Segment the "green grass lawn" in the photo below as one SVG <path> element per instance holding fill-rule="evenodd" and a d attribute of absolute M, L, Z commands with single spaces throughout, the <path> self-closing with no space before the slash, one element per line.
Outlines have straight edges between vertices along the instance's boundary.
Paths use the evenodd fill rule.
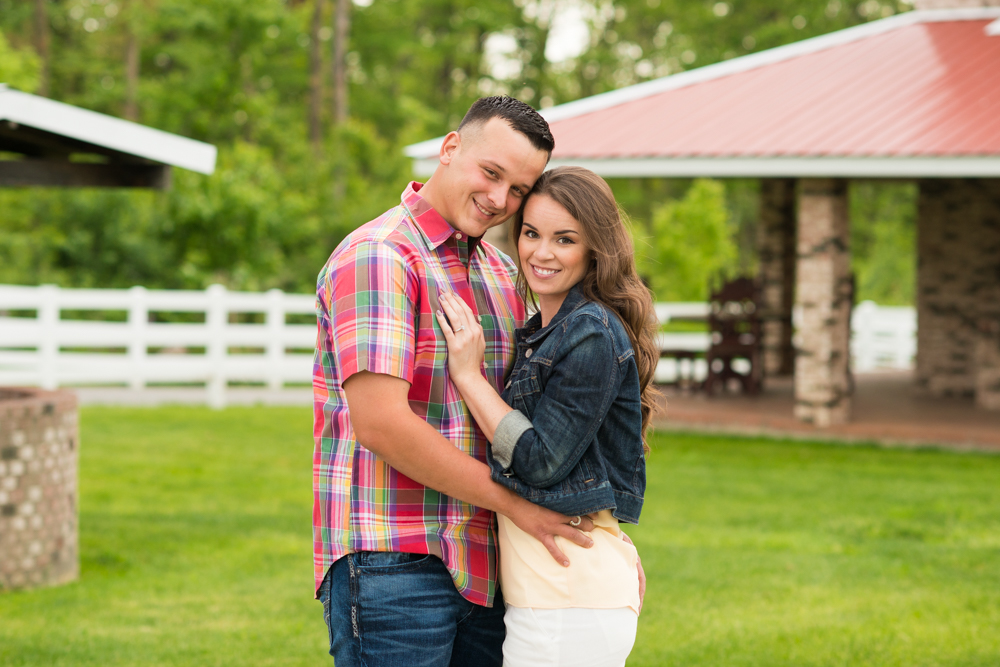
<path fill-rule="evenodd" d="M 630 665 L 869 665 L 873 666 L 1000 665 L 1000 457 L 660 433 L 654 440 L 642 526 L 631 528 L 651 583 Z M 328 664 L 320 604 L 312 600 L 310 416 L 308 409 L 86 409 L 82 412 L 81 523 L 82 578 L 77 583 L 53 589 L 0 594 L 0 665 L 231 665 Z"/>

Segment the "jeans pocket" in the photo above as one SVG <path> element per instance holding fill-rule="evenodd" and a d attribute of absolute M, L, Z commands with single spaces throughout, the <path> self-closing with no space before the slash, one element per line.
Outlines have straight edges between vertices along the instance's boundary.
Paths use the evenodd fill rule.
<path fill-rule="evenodd" d="M 322 583 L 319 590 L 319 595 L 321 603 L 323 607 L 323 614 L 324 622 L 328 630 L 328 638 L 332 655 L 334 643 L 334 634 L 331 622 L 331 599 L 332 593 L 331 588 L 332 566 L 328 570 Z"/>
<path fill-rule="evenodd" d="M 366 551 L 357 553 L 357 568 L 362 574 L 376 576 L 394 574 L 413 571 L 429 564 L 434 556 L 427 554 L 400 552 L 384 552 Z"/>

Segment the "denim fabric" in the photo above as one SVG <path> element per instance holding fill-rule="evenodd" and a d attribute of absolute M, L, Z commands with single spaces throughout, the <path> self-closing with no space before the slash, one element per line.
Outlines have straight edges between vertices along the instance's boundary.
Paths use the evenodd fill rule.
<path fill-rule="evenodd" d="M 547 327 L 541 328 L 538 313 L 517 334 L 517 358 L 504 386 L 503 399 L 531 421 L 532 427 L 519 435 L 506 467 L 490 450 L 488 458 L 494 480 L 535 503 L 568 515 L 580 515 L 610 508 L 620 521 L 638 523 L 645 487 L 645 463 L 641 435 L 642 425 L 640 384 L 634 353 L 623 323 L 603 305 L 587 300 L 577 286 L 572 289 Z"/>
<path fill-rule="evenodd" d="M 330 640 L 330 651 L 337 667 L 430 667 L 501 666 L 502 646 L 505 636 L 503 599 L 499 591 L 491 608 L 476 605 L 463 598 L 456 588 L 449 572 L 438 557 L 420 554 L 363 551 L 346 555 L 331 565 L 319 589 Z"/>

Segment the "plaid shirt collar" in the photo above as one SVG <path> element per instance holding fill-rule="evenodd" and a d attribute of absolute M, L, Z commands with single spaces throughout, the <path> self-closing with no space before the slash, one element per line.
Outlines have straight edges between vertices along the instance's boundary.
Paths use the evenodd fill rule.
<path fill-rule="evenodd" d="M 402 194 L 401 200 L 430 248 L 436 249 L 450 239 L 454 239 L 454 234 L 458 231 L 440 215 L 419 193 L 425 184 L 413 181 L 409 184 Z M 479 245 L 482 237 L 467 237 L 470 257 Z"/>

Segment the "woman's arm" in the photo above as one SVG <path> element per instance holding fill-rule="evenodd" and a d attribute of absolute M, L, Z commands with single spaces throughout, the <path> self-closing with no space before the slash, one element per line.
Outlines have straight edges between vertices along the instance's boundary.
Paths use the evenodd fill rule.
<path fill-rule="evenodd" d="M 530 423 L 522 424 L 509 455 L 509 464 L 497 454 L 498 444 L 494 442 L 494 456 L 526 483 L 538 488 L 546 488 L 562 481 L 574 468 L 591 445 L 618 394 L 620 382 L 617 358 L 611 338 L 602 323 L 594 317 L 584 315 L 576 318 L 561 342 L 559 356 L 553 360 L 544 388 L 535 405 Z"/>
<path fill-rule="evenodd" d="M 449 344 L 449 367 L 452 377 L 477 420 L 493 444 L 493 456 L 506 468 L 510 468 L 525 483 L 542 489 L 557 483 L 568 475 L 590 445 L 617 394 L 617 360 L 612 341 L 605 327 L 595 318 L 583 316 L 570 332 L 567 350 L 557 359 L 530 421 L 525 416 L 506 405 L 482 376 L 479 366 L 485 345 L 475 316 L 465 303 L 456 297 L 441 297 L 441 304 L 455 328 L 450 327 L 443 314 L 437 315 Z"/>
<path fill-rule="evenodd" d="M 485 348 L 485 341 L 482 328 L 473 312 L 463 300 L 455 295 L 447 293 L 440 296 L 440 301 L 443 311 L 438 311 L 437 318 L 447 341 L 449 374 L 469 408 L 474 419 L 489 441 L 493 441 L 498 423 L 512 410 L 497 393 L 482 373 Z"/>

